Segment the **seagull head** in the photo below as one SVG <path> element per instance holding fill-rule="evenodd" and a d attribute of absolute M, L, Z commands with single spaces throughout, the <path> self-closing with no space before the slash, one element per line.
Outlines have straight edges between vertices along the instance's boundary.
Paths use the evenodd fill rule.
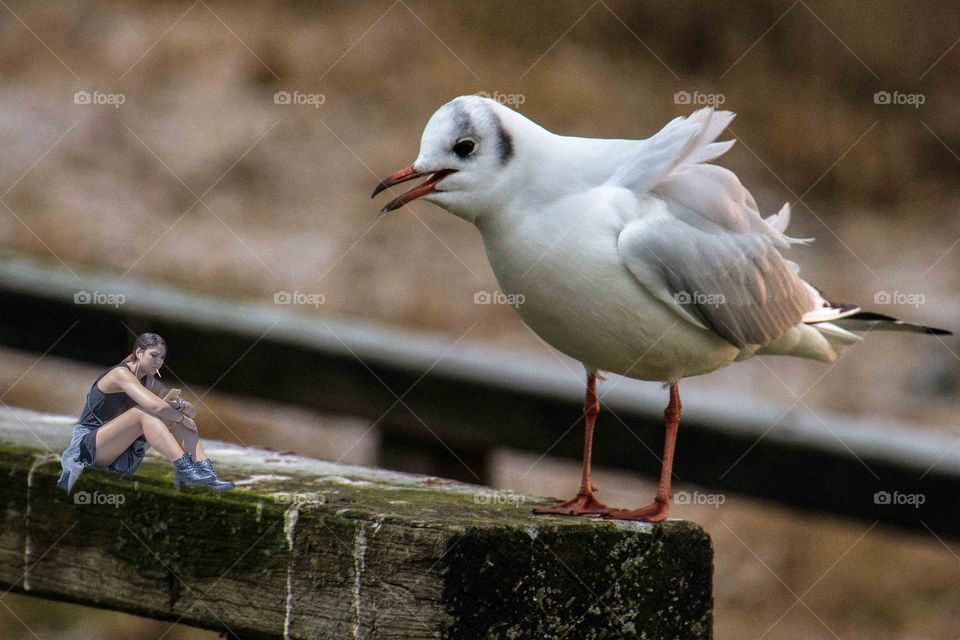
<path fill-rule="evenodd" d="M 423 177 L 428 179 L 385 204 L 381 213 L 395 210 L 418 198 L 434 203 L 471 222 L 484 212 L 501 206 L 510 193 L 509 184 L 515 173 L 518 128 L 537 126 L 511 109 L 491 99 L 478 96 L 461 96 L 440 107 L 429 120 L 423 132 L 418 158 L 411 165 L 394 173 L 382 181 L 373 192 L 373 196 L 397 184 Z"/>

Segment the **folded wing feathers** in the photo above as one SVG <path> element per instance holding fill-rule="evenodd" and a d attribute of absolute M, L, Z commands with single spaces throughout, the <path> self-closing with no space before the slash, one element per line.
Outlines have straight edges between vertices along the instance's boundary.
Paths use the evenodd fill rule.
<path fill-rule="evenodd" d="M 792 272 L 769 238 L 753 233 L 713 233 L 665 217 L 654 220 L 638 220 L 628 224 L 621 233 L 618 244 L 626 266 L 652 293 L 688 319 L 692 316 L 700 326 L 708 327 L 735 346 L 762 345 L 774 340 L 799 322 L 804 312 L 813 307 L 812 297 L 801 280 Z"/>
<path fill-rule="evenodd" d="M 607 183 L 632 190 L 639 198 L 653 191 L 670 203 L 675 217 L 701 231 L 714 231 L 712 247 L 696 242 L 688 248 L 696 250 L 700 259 L 679 264 L 669 259 L 658 259 L 654 270 L 641 259 L 642 254 L 672 255 L 668 249 L 642 231 L 646 224 L 636 224 L 620 237 L 621 252 L 626 254 L 628 267 L 642 282 L 653 283 L 651 270 L 660 271 L 660 286 L 653 286 L 655 294 L 669 304 L 677 291 L 722 291 L 733 298 L 723 305 L 673 305 L 681 315 L 700 326 L 709 326 L 733 345 L 765 344 L 798 322 L 814 325 L 830 342 L 845 345 L 860 338 L 848 331 L 873 328 L 949 335 L 948 331 L 907 323 L 888 316 L 866 312 L 856 305 L 829 302 L 819 290 L 798 277 L 798 263 L 784 259 L 777 249 L 812 243 L 814 238 L 794 238 L 786 235 L 792 210 L 788 202 L 778 212 L 763 219 L 752 195 L 728 169 L 706 164 L 727 152 L 736 140 L 714 142 L 735 117 L 735 113 L 705 108 L 674 120 L 640 146 L 636 156 L 619 167 Z M 740 260 L 731 267 L 729 258 L 740 255 Z"/>
<path fill-rule="evenodd" d="M 673 170 L 686 163 L 695 163 L 718 157 L 732 146 L 733 141 L 710 144 L 733 119 L 734 114 L 728 111 L 714 112 L 712 108 L 705 108 L 695 112 L 688 117 L 676 117 L 660 131 L 642 143 L 635 157 L 622 165 L 611 177 L 610 184 L 626 187 L 639 194 L 650 190 Z"/>
<path fill-rule="evenodd" d="M 677 117 L 651 138 L 643 141 L 634 157 L 619 167 L 611 177 L 609 183 L 627 188 L 640 196 L 657 188 L 667 188 L 665 181 L 676 183 L 674 191 L 690 191 L 707 181 L 713 182 L 712 194 L 721 193 L 736 205 L 721 207 L 712 212 L 720 216 L 715 222 L 737 231 L 747 228 L 757 229 L 769 234 L 782 247 L 812 242 L 813 238 L 792 238 L 785 234 L 790 218 L 790 208 L 788 203 L 777 213 L 763 220 L 753 197 L 732 173 L 721 167 L 706 164 L 727 152 L 736 140 L 715 141 L 734 119 L 735 113 L 728 111 L 716 111 L 709 107 L 696 111 L 687 117 Z"/>
<path fill-rule="evenodd" d="M 654 136 L 641 145 L 641 151 L 636 156 L 619 167 L 609 179 L 610 184 L 627 188 L 637 193 L 647 192 L 675 168 L 686 144 L 690 142 L 702 129 L 702 124 L 682 118 L 676 118 Z"/>
<path fill-rule="evenodd" d="M 677 118 L 648 140 L 637 157 L 618 168 L 610 183 L 630 189 L 640 197 L 652 192 L 664 199 L 676 223 L 637 224 L 621 237 L 621 248 L 629 267 L 641 281 L 647 281 L 666 302 L 678 292 L 722 292 L 727 303 L 718 305 L 674 305 L 683 316 L 694 316 L 701 326 L 707 325 L 735 346 L 768 343 L 802 320 L 806 311 L 836 318 L 837 309 L 821 310 L 821 296 L 797 276 L 797 264 L 785 260 L 778 250 L 793 244 L 804 244 L 812 240 L 786 237 L 791 211 L 788 204 L 764 221 L 751 194 L 729 169 L 706 163 L 730 149 L 734 141 L 713 142 L 733 120 L 734 113 L 709 109 L 698 110 L 686 118 Z M 659 254 L 660 286 L 656 285 L 649 268 L 643 266 L 644 255 Z M 664 241 L 673 235 L 674 240 L 664 247 Z M 687 231 L 673 227 L 679 222 Z"/>

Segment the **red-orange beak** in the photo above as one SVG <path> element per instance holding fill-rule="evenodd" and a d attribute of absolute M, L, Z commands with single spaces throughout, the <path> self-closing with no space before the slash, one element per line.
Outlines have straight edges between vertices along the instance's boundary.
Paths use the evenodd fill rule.
<path fill-rule="evenodd" d="M 430 193 L 441 180 L 457 170 L 451 169 L 445 169 L 434 172 L 420 172 L 413 170 L 413 164 L 396 172 L 382 181 L 375 189 L 371 197 L 374 197 L 384 190 L 397 184 L 431 174 L 431 177 L 424 182 L 394 199 L 381 209 L 381 214 L 397 209 L 414 200 Z"/>

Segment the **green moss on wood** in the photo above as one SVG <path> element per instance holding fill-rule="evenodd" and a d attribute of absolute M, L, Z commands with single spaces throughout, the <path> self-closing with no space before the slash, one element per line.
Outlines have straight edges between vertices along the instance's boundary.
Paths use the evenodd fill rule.
<path fill-rule="evenodd" d="M 451 540 L 446 569 L 458 578 L 446 582 L 444 597 L 455 621 L 446 638 L 541 639 L 572 637 L 585 640 L 634 637 L 642 631 L 649 638 L 711 638 L 711 571 L 712 553 L 709 539 L 699 527 L 685 523 L 650 526 L 606 522 L 575 530 L 549 522 L 528 531 L 508 528 L 476 529 Z"/>
<path fill-rule="evenodd" d="M 56 598 L 183 622 L 222 631 L 222 619 L 243 637 L 280 637 L 286 621 L 293 637 L 352 637 L 355 631 L 368 637 L 527 638 L 710 638 L 711 628 L 711 551 L 709 538 L 698 526 L 676 520 L 654 525 L 532 515 L 529 509 L 546 501 L 426 478 L 398 477 L 342 467 L 343 475 L 322 476 L 295 469 L 282 454 L 271 454 L 254 466 L 217 464 L 224 476 L 243 483 L 267 466 L 273 475 L 220 495 L 197 489 L 172 489 L 172 465 L 151 454 L 136 474 L 125 478 L 96 469 L 86 470 L 74 492 L 123 495 L 123 504 L 77 504 L 55 486 L 61 468 L 56 461 L 35 465 L 27 497 L 27 479 L 41 452 L 23 446 L 0 445 L 0 523 L 7 541 L 31 539 L 32 592 Z M 59 564 L 79 561 L 107 559 L 141 596 L 103 596 L 95 584 L 64 588 Z M 200 598 L 219 603 L 215 612 L 200 604 Z M 0 549 L 17 563 L 20 549 Z M 235 587 L 244 589 L 239 608 L 236 603 Z M 21 572 L 7 570 L 8 581 Z"/>

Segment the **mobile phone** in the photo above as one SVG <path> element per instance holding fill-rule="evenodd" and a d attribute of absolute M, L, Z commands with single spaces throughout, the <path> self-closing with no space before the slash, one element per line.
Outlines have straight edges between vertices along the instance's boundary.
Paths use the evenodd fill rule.
<path fill-rule="evenodd" d="M 163 400 L 167 402 L 180 397 L 181 389 L 170 389 Z"/>

